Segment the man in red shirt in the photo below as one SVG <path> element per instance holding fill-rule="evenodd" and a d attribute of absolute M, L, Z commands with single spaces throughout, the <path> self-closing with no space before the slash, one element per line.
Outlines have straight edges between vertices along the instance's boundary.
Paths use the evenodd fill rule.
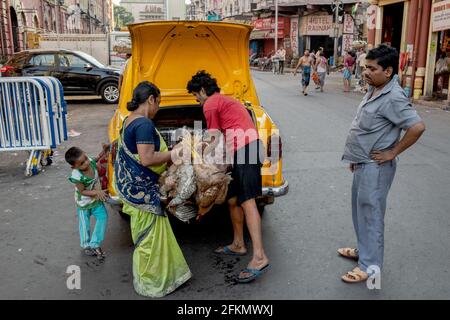
<path fill-rule="evenodd" d="M 211 75 L 204 71 L 198 71 L 187 84 L 188 92 L 194 94 L 198 102 L 202 105 L 209 131 L 219 130 L 225 137 L 228 152 L 233 155 L 231 175 L 233 179 L 229 186 L 228 195 L 228 203 L 234 232 L 233 243 L 227 246 L 220 247 L 213 252 L 218 254 L 235 255 L 245 255 L 247 251 L 244 242 L 243 233 L 244 215 L 253 246 L 253 256 L 246 269 L 242 270 L 236 280 L 240 283 L 250 282 L 270 268 L 269 261 L 264 251 L 261 228 L 261 219 L 254 199 L 262 193 L 261 167 L 262 163 L 259 158 L 260 142 L 257 129 L 248 111 L 239 101 L 221 94 L 216 80 Z"/>

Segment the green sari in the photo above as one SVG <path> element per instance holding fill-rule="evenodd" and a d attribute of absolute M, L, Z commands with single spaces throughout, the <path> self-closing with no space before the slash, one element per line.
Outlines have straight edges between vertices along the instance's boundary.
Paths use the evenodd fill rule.
<path fill-rule="evenodd" d="M 133 281 L 134 287 L 137 293 L 143 296 L 155 298 L 162 297 L 174 291 L 181 285 L 191 278 L 192 275 L 181 250 L 173 233 L 169 220 L 167 216 L 157 215 L 152 212 L 144 210 L 128 202 L 124 202 L 122 211 L 132 217 L 130 222 L 132 237 L 135 247 L 133 254 Z M 119 148 L 123 148 L 126 153 L 140 163 L 139 156 L 131 153 L 123 142 L 123 138 L 122 133 L 119 139 Z M 153 172 L 159 175 L 165 170 L 166 164 L 154 167 L 149 167 Z M 160 152 L 169 151 L 164 140 L 158 132 L 160 140 Z"/>

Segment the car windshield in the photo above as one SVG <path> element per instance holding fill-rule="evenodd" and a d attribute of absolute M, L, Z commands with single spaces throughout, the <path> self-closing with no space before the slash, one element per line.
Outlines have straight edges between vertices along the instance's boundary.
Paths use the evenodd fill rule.
<path fill-rule="evenodd" d="M 105 66 L 100 62 L 90 55 L 80 51 L 76 51 L 77 56 L 78 55 L 89 62 L 91 64 L 96 67 L 101 68 L 105 68 Z"/>

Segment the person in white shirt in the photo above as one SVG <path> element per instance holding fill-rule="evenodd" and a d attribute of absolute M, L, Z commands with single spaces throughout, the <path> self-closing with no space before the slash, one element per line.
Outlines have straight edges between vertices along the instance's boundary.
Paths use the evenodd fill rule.
<path fill-rule="evenodd" d="M 279 61 L 279 65 L 278 74 L 283 74 L 284 72 L 284 66 L 286 58 L 286 51 L 283 46 L 278 50 Z"/>
<path fill-rule="evenodd" d="M 326 74 L 329 74 L 329 67 L 328 62 L 323 53 L 324 52 L 319 52 L 319 54 L 316 60 L 316 64 L 315 68 L 320 82 L 319 87 L 315 89 L 321 88 L 320 89 L 320 91 L 323 92 L 324 83 Z"/>

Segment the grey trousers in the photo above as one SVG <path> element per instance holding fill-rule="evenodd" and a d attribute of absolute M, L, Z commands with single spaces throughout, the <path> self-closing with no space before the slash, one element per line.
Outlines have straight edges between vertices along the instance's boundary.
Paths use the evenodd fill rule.
<path fill-rule="evenodd" d="M 377 163 L 357 164 L 354 173 L 352 189 L 352 217 L 357 240 L 357 246 L 359 253 L 359 268 L 365 273 L 370 266 L 377 266 L 381 269 L 383 264 L 384 248 L 384 219 L 386 208 L 386 202 L 389 190 L 396 172 L 396 160 L 393 160 L 380 165 Z"/>

